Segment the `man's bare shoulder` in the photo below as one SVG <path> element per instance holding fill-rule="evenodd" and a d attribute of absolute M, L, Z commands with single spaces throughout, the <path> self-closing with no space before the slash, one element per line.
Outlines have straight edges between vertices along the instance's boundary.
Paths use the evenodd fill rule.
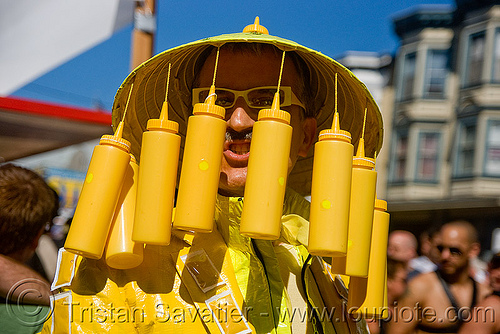
<path fill-rule="evenodd" d="M 477 297 L 479 302 L 491 295 L 492 291 L 488 284 L 481 283 L 476 283 L 477 285 Z"/>
<path fill-rule="evenodd" d="M 490 307 L 495 310 L 495 312 L 499 314 L 500 316 L 500 297 L 496 295 L 492 295 L 490 294 L 479 303 L 478 306 Z"/>
<path fill-rule="evenodd" d="M 409 281 L 408 286 L 408 290 L 416 294 L 421 293 L 427 294 L 436 284 L 438 282 L 436 274 L 434 272 L 430 272 L 428 273 L 423 273 L 418 275 Z"/>

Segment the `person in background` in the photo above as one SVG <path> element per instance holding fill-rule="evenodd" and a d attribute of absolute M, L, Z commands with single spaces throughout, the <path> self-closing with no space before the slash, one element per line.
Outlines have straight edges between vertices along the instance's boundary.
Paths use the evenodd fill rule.
<path fill-rule="evenodd" d="M 398 306 L 399 310 L 407 310 L 411 313 L 401 317 L 394 317 L 388 325 L 388 333 L 393 334 L 411 333 L 415 332 L 420 333 L 457 333 L 460 327 L 467 318 L 467 311 L 472 312 L 474 308 L 489 292 L 488 287 L 475 281 L 470 275 L 470 260 L 480 252 L 480 247 L 476 230 L 473 225 L 465 221 L 454 221 L 443 225 L 440 231 L 440 241 L 436 246 L 440 254 L 437 271 L 418 275 L 409 282 L 408 291 L 401 299 Z M 422 309 L 431 310 L 424 316 L 420 315 Z"/>
<path fill-rule="evenodd" d="M 415 236 L 411 232 L 403 230 L 396 230 L 389 233 L 388 243 L 388 247 L 387 251 L 388 257 L 401 261 L 408 265 L 409 261 L 417 257 L 417 240 Z"/>
<path fill-rule="evenodd" d="M 9 163 L 0 166 L 0 324 L 2 333 L 33 333 L 38 330 L 41 323 L 50 311 L 47 306 L 40 311 L 39 305 L 49 305 L 49 284 L 44 277 L 30 268 L 26 264 L 33 257 L 41 235 L 45 233 L 50 225 L 53 217 L 57 214 L 58 202 L 54 190 L 47 185 L 41 176 L 30 170 Z M 17 305 L 25 303 L 37 305 Z"/>
<path fill-rule="evenodd" d="M 493 290 L 492 294 L 488 296 L 481 302 L 477 306 L 477 308 L 473 314 L 473 319 L 463 325 L 458 334 L 496 334 L 500 333 L 500 253 L 496 253 L 488 263 L 488 269 L 490 286 Z"/>
<path fill-rule="evenodd" d="M 421 273 L 434 272 L 437 268 L 436 264 L 439 260 L 439 253 L 436 246 L 439 242 L 439 228 L 432 227 L 427 230 L 422 232 L 419 237 L 420 245 L 420 256 L 415 258 L 411 259 L 408 264 L 408 280 L 410 280 L 417 275 Z"/>

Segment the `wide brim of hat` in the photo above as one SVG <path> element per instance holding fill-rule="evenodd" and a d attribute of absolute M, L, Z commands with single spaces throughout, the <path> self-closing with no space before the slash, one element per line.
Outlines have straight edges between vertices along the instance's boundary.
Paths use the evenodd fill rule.
<path fill-rule="evenodd" d="M 364 134 L 366 156 L 373 157 L 381 150 L 383 135 L 383 126 L 382 117 L 378 107 L 365 85 L 350 71 L 342 65 L 326 55 L 303 46 L 295 42 L 271 35 L 254 33 L 234 33 L 204 39 L 183 45 L 160 53 L 137 67 L 125 80 L 118 90 L 114 101 L 112 118 L 114 130 L 122 119 L 124 123 L 123 137 L 131 142 L 131 152 L 139 161 L 142 136 L 149 119 L 159 118 L 165 96 L 169 62 L 171 66 L 168 100 L 168 119 L 179 123 L 179 133 L 181 137 L 181 157 L 189 117 L 192 111 L 191 100 L 191 92 L 195 74 L 195 64 L 200 55 L 210 46 L 219 47 L 226 43 L 262 43 L 271 44 L 281 50 L 296 52 L 305 62 L 309 68 L 311 80 L 309 84 L 316 95 L 314 99 L 317 123 L 317 134 L 324 129 L 331 128 L 335 106 L 335 73 L 338 73 L 338 88 L 337 107 L 339 112 L 341 129 L 350 132 L 355 149 L 362 133 L 365 108 L 367 109 L 366 122 Z M 307 156 L 299 158 L 288 179 L 288 185 L 301 194 L 306 195 L 310 194 L 313 160 L 313 148 Z M 132 84 L 133 86 L 125 117 L 123 117 Z"/>

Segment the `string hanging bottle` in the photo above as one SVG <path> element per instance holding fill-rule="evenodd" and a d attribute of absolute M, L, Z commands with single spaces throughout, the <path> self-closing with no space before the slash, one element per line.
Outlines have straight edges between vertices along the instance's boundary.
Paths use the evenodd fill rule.
<path fill-rule="evenodd" d="M 367 277 L 373 220 L 377 174 L 375 170 L 375 158 L 365 157 L 364 144 L 364 132 L 366 121 L 367 110 L 365 108 L 365 119 L 363 123 L 363 129 L 362 136 L 359 141 L 356 155 L 353 159 L 353 164 L 351 190 L 351 196 L 349 218 L 348 241 L 348 245 L 345 274 L 350 276 Z"/>
<path fill-rule="evenodd" d="M 132 237 L 134 241 L 148 244 L 169 245 L 171 236 L 172 214 L 173 209 L 181 139 L 178 133 L 178 123 L 168 119 L 168 90 L 171 66 L 169 63 L 165 98 L 159 118 L 148 120 L 147 129 L 143 134 L 142 139 L 135 219 Z"/>
<path fill-rule="evenodd" d="M 129 94 L 122 121 L 120 122 L 114 135 L 105 135 L 101 137 L 99 144 L 94 149 L 89 166 L 79 198 L 73 219 L 65 243 L 65 249 L 74 253 L 90 258 L 97 259 L 101 258 L 107 240 L 110 227 L 130 158 L 130 142 L 122 137 L 125 116 L 133 87 L 132 85 Z"/>
<path fill-rule="evenodd" d="M 348 309 L 353 309 L 354 313 L 361 314 L 366 317 L 379 318 L 384 317 L 384 298 L 386 291 L 386 274 L 387 248 L 389 225 L 389 213 L 386 212 L 387 208 L 387 202 L 377 198 L 375 201 L 371 243 L 368 274 L 368 278 L 352 277 L 350 283 L 349 288 Z"/>
<path fill-rule="evenodd" d="M 215 204 L 218 188 L 225 135 L 227 125 L 224 119 L 226 109 L 215 104 L 216 100 L 215 81 L 219 50 L 217 50 L 217 54 L 213 80 L 208 97 L 203 103 L 198 103 L 194 106 L 193 115 L 189 117 L 180 178 L 175 216 L 173 226 L 178 229 L 202 232 L 212 232 L 213 222 L 215 211 Z"/>
<path fill-rule="evenodd" d="M 143 244 L 132 241 L 132 231 L 134 222 L 139 168 L 135 157 L 130 154 L 130 161 L 126 171 L 123 184 L 113 218 L 111 229 L 106 249 L 106 263 L 111 267 L 117 269 L 131 269 L 141 264 L 143 260 Z"/>
<path fill-rule="evenodd" d="M 279 90 L 285 54 L 283 51 L 278 88 L 274 96 L 271 109 L 261 109 L 258 115 L 258 121 L 254 123 L 253 128 L 244 194 L 244 204 L 241 218 L 240 233 L 245 236 L 261 239 L 276 240 L 280 234 L 280 225 L 287 179 L 292 133 L 292 129 L 290 125 L 290 113 L 280 109 L 280 100 Z"/>
<path fill-rule="evenodd" d="M 313 255 L 338 257 L 346 255 L 347 249 L 348 230 L 353 156 L 353 146 L 351 142 L 351 134 L 347 131 L 341 130 L 339 124 L 339 114 L 337 110 L 337 74 L 335 74 L 335 110 L 332 128 L 321 131 L 319 135 L 319 140 L 315 145 L 312 180 L 311 195 L 310 220 L 308 250 Z"/>

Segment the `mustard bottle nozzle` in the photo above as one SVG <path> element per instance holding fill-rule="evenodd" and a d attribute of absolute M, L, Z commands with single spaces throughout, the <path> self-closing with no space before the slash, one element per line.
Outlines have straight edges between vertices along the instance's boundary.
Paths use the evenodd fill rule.
<path fill-rule="evenodd" d="M 254 22 L 254 24 L 248 25 L 243 29 L 243 32 L 246 33 L 252 33 L 269 34 L 268 30 L 264 26 L 260 25 L 259 18 L 257 15 Z"/>
<path fill-rule="evenodd" d="M 161 110 L 159 119 L 163 121 L 167 121 L 168 119 L 168 102 L 166 101 L 164 101 L 162 105 L 162 109 Z"/>
<path fill-rule="evenodd" d="M 119 148 L 126 151 L 128 154 L 130 151 L 130 142 L 122 137 L 123 135 L 124 122 L 122 119 L 118 125 L 116 130 L 114 134 L 112 135 L 103 135 L 100 140 L 99 144 L 106 145 L 111 145 Z"/>
<path fill-rule="evenodd" d="M 279 92 L 280 91 L 276 92 L 274 96 L 272 105 L 271 109 L 275 110 L 279 110 L 280 108 L 280 99 Z"/>
<path fill-rule="evenodd" d="M 123 134 L 124 121 L 120 121 L 116 130 L 113 136 L 117 138 L 122 138 Z"/>
<path fill-rule="evenodd" d="M 212 84 L 210 88 L 209 94 L 205 100 L 204 103 L 212 105 L 215 105 L 216 97 L 215 89 L 215 85 Z"/>
<path fill-rule="evenodd" d="M 364 138 L 360 138 L 358 144 L 356 155 L 357 158 L 364 158 L 365 156 L 365 151 Z"/>
<path fill-rule="evenodd" d="M 258 115 L 258 119 L 259 121 L 265 119 L 271 119 L 277 121 L 282 122 L 286 124 L 290 124 L 290 120 L 291 116 L 290 115 L 287 111 L 281 110 L 280 109 L 280 99 L 279 92 L 276 92 L 274 96 L 273 101 L 271 108 L 267 109 L 261 109 Z"/>
<path fill-rule="evenodd" d="M 354 158 L 353 159 L 353 167 L 357 167 L 373 169 L 375 166 L 375 160 L 374 158 L 370 158 L 365 156 L 365 151 L 364 138 L 360 138 L 358 144 L 358 146 L 356 154 Z"/>
<path fill-rule="evenodd" d="M 339 113 L 337 112 L 335 112 L 333 121 L 332 128 L 335 131 L 333 132 L 338 132 L 340 130 Z"/>
<path fill-rule="evenodd" d="M 215 104 L 216 98 L 215 87 L 216 86 L 212 84 L 210 91 L 208 96 L 203 103 L 198 103 L 194 105 L 193 112 L 194 115 L 199 115 L 201 114 L 215 116 L 215 117 L 223 119 L 225 115 L 225 109 L 222 107 Z"/>

